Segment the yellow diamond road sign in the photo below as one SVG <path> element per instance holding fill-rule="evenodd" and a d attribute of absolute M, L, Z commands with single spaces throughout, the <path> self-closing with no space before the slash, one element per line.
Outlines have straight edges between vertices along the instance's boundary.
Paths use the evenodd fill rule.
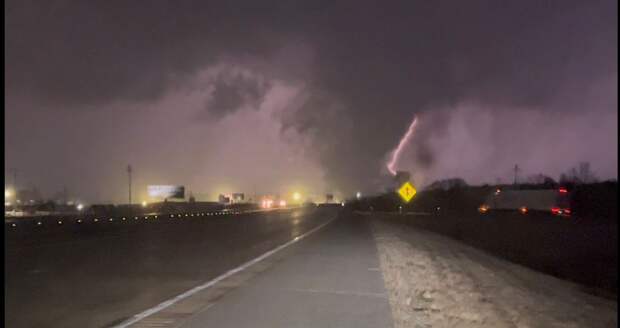
<path fill-rule="evenodd" d="M 410 182 L 405 182 L 400 188 L 397 193 L 402 197 L 405 202 L 408 202 L 413 198 L 417 191 L 416 190 Z"/>

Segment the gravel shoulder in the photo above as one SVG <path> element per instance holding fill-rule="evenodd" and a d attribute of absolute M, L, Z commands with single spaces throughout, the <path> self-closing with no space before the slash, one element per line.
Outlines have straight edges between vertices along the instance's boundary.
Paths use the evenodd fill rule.
<path fill-rule="evenodd" d="M 388 294 L 395 327 L 596 327 L 617 327 L 617 302 L 584 293 L 577 284 L 558 279 L 503 260 L 466 245 L 431 232 L 395 224 L 379 219 L 370 219 L 379 254 L 382 272 Z"/>

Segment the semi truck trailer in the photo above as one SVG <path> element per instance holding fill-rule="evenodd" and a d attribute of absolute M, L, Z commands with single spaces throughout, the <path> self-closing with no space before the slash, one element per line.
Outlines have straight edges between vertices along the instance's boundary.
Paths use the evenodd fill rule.
<path fill-rule="evenodd" d="M 529 211 L 548 212 L 555 215 L 566 216 L 570 216 L 571 212 L 570 205 L 570 195 L 567 189 L 563 188 L 554 189 L 532 190 L 522 190 L 516 189 L 514 190 L 498 189 L 486 197 L 485 201 L 479 208 L 480 213 L 486 213 L 490 211 L 518 211 L 526 215 Z"/>

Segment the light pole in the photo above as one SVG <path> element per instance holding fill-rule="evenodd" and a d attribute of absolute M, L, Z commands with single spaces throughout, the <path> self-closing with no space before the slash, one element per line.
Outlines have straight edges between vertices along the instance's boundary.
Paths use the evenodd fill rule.
<path fill-rule="evenodd" d="M 16 191 L 17 191 L 17 171 L 19 171 L 15 168 L 11 168 L 10 171 L 12 172 L 13 178 L 13 190 Z"/>
<path fill-rule="evenodd" d="M 514 171 L 514 184 L 516 187 L 517 183 L 518 173 L 520 170 L 520 169 L 517 164 L 515 164 Z"/>
<path fill-rule="evenodd" d="M 127 166 L 128 180 L 128 193 L 129 205 L 133 204 L 132 203 L 131 196 L 131 192 L 132 174 L 132 169 L 131 165 L 129 165 Z"/>

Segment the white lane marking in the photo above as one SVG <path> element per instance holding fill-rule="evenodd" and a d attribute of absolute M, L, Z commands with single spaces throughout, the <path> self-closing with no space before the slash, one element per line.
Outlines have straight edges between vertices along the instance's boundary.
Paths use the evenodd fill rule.
<path fill-rule="evenodd" d="M 210 304 L 206 307 L 204 309 L 203 308 L 201 312 L 205 312 L 206 311 L 215 305 L 215 303 L 212 303 Z"/>
<path fill-rule="evenodd" d="M 178 302 L 200 291 L 210 287 L 227 278 L 239 272 L 244 270 L 287 247 L 299 241 L 322 228 L 335 220 L 336 216 L 327 222 L 307 232 L 302 235 L 298 236 L 284 244 L 277 247 L 263 254 L 256 258 L 245 263 L 240 266 L 225 273 L 206 283 L 193 288 L 173 298 L 163 302 L 154 307 L 135 315 L 131 318 L 113 327 L 116 328 L 125 328 Z"/>

